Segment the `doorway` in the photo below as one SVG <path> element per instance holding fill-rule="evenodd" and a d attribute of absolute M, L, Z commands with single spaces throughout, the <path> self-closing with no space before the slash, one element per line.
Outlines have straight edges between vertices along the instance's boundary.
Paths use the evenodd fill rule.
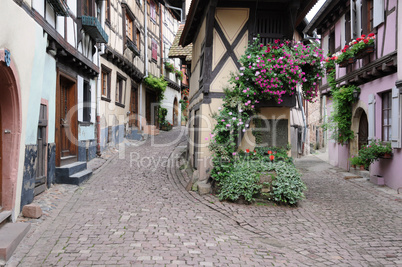
<path fill-rule="evenodd" d="M 138 92 L 137 88 L 133 83 L 131 88 L 130 107 L 130 113 L 129 125 L 132 127 L 138 127 Z"/>
<path fill-rule="evenodd" d="M 146 94 L 146 116 L 147 124 L 149 125 L 153 125 L 158 126 L 158 108 L 157 97 L 155 93 L 150 91 L 147 91 Z"/>
<path fill-rule="evenodd" d="M 60 72 L 59 71 L 56 95 L 57 106 L 56 104 L 56 166 L 59 167 L 77 161 L 77 134 L 78 130 L 77 109 L 77 105 L 76 80 Z"/>
<path fill-rule="evenodd" d="M 36 175 L 34 193 L 35 196 L 41 193 L 46 189 L 47 171 L 47 127 L 48 123 L 47 116 L 47 106 L 43 104 L 40 105 L 40 110 L 38 126 L 37 137 L 37 147 L 38 155 L 37 162 Z"/>
<path fill-rule="evenodd" d="M 5 49 L 0 49 L 0 134 L 0 210 L 12 210 L 15 206 L 19 158 L 21 133 L 21 116 L 20 91 L 18 73 L 9 51 Z"/>
<path fill-rule="evenodd" d="M 179 110 L 177 98 L 174 99 L 173 108 L 173 124 L 174 126 L 178 126 L 179 124 L 179 118 L 178 120 Z"/>
<path fill-rule="evenodd" d="M 366 113 L 363 111 L 362 111 L 359 122 L 358 139 L 358 149 L 359 151 L 362 147 L 367 145 L 368 143 L 368 121 Z"/>

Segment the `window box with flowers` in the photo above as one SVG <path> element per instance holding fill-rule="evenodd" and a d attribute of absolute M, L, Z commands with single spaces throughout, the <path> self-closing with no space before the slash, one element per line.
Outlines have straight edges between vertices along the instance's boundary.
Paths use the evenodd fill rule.
<path fill-rule="evenodd" d="M 350 50 L 350 46 L 346 45 L 345 45 L 343 49 L 339 52 L 335 54 L 335 63 L 337 63 L 338 64 L 340 68 L 346 67 L 349 65 L 354 63 L 356 59 L 355 60 L 354 53 L 354 52 L 351 48 Z"/>
<path fill-rule="evenodd" d="M 357 40 L 353 42 L 352 50 L 354 51 L 355 58 L 360 59 L 364 57 L 369 54 L 373 53 L 374 51 L 374 46 L 375 34 L 371 33 L 366 36 L 367 35 L 362 35 L 361 37 L 356 39 Z"/>
<path fill-rule="evenodd" d="M 168 72 L 174 72 L 175 70 L 175 69 L 174 65 L 168 62 L 164 62 L 165 68 Z"/>

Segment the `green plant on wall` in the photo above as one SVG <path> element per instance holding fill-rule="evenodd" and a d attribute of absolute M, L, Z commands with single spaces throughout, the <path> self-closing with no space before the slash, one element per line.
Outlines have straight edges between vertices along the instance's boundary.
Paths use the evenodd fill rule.
<path fill-rule="evenodd" d="M 164 98 L 164 93 L 169 82 L 165 81 L 164 77 L 160 77 L 158 78 L 152 75 L 150 75 L 146 78 L 145 78 L 144 82 L 146 86 L 152 89 L 154 89 L 157 94 L 158 100 L 159 102 L 163 100 Z"/>

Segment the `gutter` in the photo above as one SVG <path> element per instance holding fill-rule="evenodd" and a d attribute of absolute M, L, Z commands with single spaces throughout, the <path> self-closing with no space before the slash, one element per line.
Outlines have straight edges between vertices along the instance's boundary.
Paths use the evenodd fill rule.
<path fill-rule="evenodd" d="M 145 76 L 142 78 L 144 79 L 148 77 L 148 28 L 147 24 L 148 19 L 147 12 L 147 1 L 144 1 L 144 47 L 145 52 L 144 59 L 145 63 L 144 66 L 144 70 Z M 138 117 L 139 121 L 139 127 L 141 131 L 143 127 L 142 122 L 142 108 L 143 100 L 142 102 L 143 94 L 143 84 L 141 81 L 140 86 L 139 106 L 139 113 Z"/>

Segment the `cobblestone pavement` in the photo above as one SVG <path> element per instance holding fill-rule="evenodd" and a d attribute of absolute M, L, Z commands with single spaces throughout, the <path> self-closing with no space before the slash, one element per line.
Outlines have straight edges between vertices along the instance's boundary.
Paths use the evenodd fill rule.
<path fill-rule="evenodd" d="M 33 226 L 10 260 L 7 266 L 134 266 L 328 266 L 402 266 L 402 202 L 400 196 L 393 192 L 382 190 L 362 179 L 344 180 L 337 169 L 329 166 L 312 155 L 296 161 L 304 174 L 303 178 L 309 189 L 306 193 L 306 199 L 296 208 L 272 205 L 241 205 L 218 201 L 213 195 L 201 196 L 193 192 L 187 192 L 185 188 L 189 180 L 187 173 L 179 168 L 178 156 L 185 150 L 185 138 L 179 134 L 179 128 L 169 132 L 163 132 L 153 140 L 149 139 L 143 145 L 125 146 L 126 150 L 107 161 L 88 182 L 79 187 L 57 185 L 45 193 L 44 198 L 54 206 L 43 219 L 32 220 Z"/>

